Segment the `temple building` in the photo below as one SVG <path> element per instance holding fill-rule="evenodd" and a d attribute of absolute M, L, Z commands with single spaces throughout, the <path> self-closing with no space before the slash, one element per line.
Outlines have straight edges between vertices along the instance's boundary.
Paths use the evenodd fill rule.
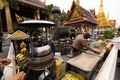
<path fill-rule="evenodd" d="M 4 33 L 11 33 L 15 30 L 14 29 L 17 25 L 19 21 L 22 21 L 28 19 L 45 19 L 45 16 L 42 15 L 45 15 L 43 11 L 45 8 L 45 3 L 40 0 L 0 0 L 0 7 L 2 6 L 2 8 L 0 8 L 1 16 L 0 19 L 0 31 Z"/>
<path fill-rule="evenodd" d="M 63 24 L 66 26 L 68 26 L 73 29 L 73 28 L 77 30 L 79 32 L 90 31 L 94 32 L 93 31 L 96 27 L 98 24 L 98 23 L 92 13 L 80 6 L 77 2 L 73 1 L 70 11 L 68 11 L 66 19 L 66 22 Z"/>

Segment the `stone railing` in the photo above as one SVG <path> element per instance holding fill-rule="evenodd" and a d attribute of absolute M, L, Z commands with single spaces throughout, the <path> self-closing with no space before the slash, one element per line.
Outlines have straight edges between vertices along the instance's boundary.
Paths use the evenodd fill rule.
<path fill-rule="evenodd" d="M 115 72 L 116 67 L 117 55 L 118 52 L 116 51 L 118 51 L 117 44 L 114 44 L 113 48 L 112 49 L 107 57 L 100 70 L 95 79 L 96 80 L 114 80 Z"/>
<path fill-rule="evenodd" d="M 15 58 L 13 45 L 11 42 L 10 46 L 7 58 L 12 60 L 12 61 L 9 65 L 5 66 L 4 71 L 3 70 L 4 75 L 1 80 L 10 80 L 10 78 L 14 76 L 16 73 L 15 60 Z"/>
<path fill-rule="evenodd" d="M 116 66 L 117 56 L 117 50 L 118 52 L 117 44 L 114 44 L 113 48 L 112 49 L 106 59 L 102 66 L 95 79 L 96 80 L 114 80 Z M 6 66 L 4 70 L 4 74 L 5 74 L 1 80 L 9 80 L 15 73 L 16 75 L 16 69 L 12 68 Z M 11 64 L 7 65 L 10 66 L 15 67 L 15 60 L 14 62 L 15 57 L 14 53 L 13 44 L 11 43 L 9 50 L 9 52 L 7 58 L 9 58 L 13 60 Z"/>

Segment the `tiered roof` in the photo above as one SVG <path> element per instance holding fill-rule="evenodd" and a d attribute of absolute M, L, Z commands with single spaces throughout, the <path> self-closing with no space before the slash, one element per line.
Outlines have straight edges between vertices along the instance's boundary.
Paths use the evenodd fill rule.
<path fill-rule="evenodd" d="M 41 8 L 45 8 L 45 5 L 42 1 L 38 0 L 18 0 L 18 2 L 24 5 L 24 4 L 32 7 Z"/>
<path fill-rule="evenodd" d="M 27 18 L 32 18 L 33 19 L 34 18 L 34 14 L 37 9 L 41 11 L 41 12 L 39 13 L 43 14 L 44 16 L 44 13 L 41 13 L 42 12 L 45 8 L 45 3 L 40 0 L 17 0 L 18 2 L 19 10 L 14 10 L 14 12 L 20 16 L 23 16 Z M 42 17 L 41 18 L 42 20 Z M 44 18 L 44 17 L 43 16 L 43 18 Z"/>

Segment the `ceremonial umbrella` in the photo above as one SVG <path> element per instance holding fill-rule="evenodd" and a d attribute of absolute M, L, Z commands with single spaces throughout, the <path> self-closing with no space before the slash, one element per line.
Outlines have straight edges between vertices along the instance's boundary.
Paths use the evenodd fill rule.
<path fill-rule="evenodd" d="M 8 39 L 12 40 L 14 49 L 15 50 L 15 56 L 17 52 L 16 51 L 17 51 L 15 46 L 15 42 L 14 41 L 24 40 L 25 39 L 29 38 L 29 35 L 23 32 L 24 31 L 17 30 L 17 31 L 7 37 L 5 40 L 10 40 Z M 17 47 L 19 47 L 18 45 Z"/>
<path fill-rule="evenodd" d="M 6 38 L 7 41 L 9 39 L 14 40 L 19 40 L 29 38 L 29 35 L 19 30 L 18 30 Z"/>

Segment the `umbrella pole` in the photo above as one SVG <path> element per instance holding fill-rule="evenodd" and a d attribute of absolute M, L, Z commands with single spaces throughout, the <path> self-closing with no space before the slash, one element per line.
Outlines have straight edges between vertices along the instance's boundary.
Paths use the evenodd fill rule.
<path fill-rule="evenodd" d="M 30 44 L 30 51 L 29 49 L 30 55 L 31 53 L 33 58 L 32 49 L 32 37 L 31 28 L 31 26 L 29 30 L 30 38 L 29 36 Z"/>
<path fill-rule="evenodd" d="M 17 54 L 15 44 L 14 40 L 10 40 L 12 41 L 15 53 L 15 58 Z"/>
<path fill-rule="evenodd" d="M 45 26 L 45 29 L 46 39 L 47 41 L 47 28 Z"/>

